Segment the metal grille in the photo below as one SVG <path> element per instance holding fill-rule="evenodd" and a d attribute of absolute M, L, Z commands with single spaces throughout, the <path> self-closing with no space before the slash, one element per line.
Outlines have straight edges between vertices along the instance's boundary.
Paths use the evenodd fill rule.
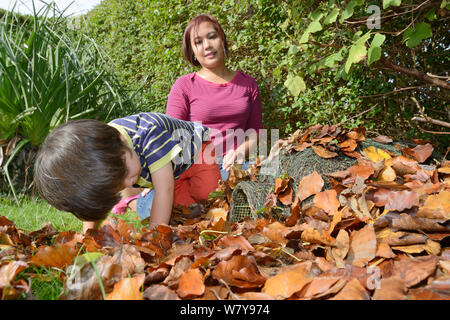
<path fill-rule="evenodd" d="M 237 222 L 247 217 L 252 215 L 250 207 L 248 201 L 247 197 L 242 189 L 238 189 L 233 192 L 233 204 L 230 211 L 229 221 L 233 222 Z"/>

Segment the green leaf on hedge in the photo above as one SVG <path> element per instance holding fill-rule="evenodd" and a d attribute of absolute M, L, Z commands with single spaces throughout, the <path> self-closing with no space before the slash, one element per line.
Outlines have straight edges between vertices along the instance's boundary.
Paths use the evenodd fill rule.
<path fill-rule="evenodd" d="M 343 23 L 343 21 L 349 18 L 353 15 L 355 6 L 357 5 L 356 1 L 353 0 L 349 2 L 342 13 L 342 14 L 339 21 L 341 23 Z"/>
<path fill-rule="evenodd" d="M 384 41 L 386 37 L 387 36 L 377 33 L 376 33 L 372 41 L 368 51 L 368 65 L 372 64 L 374 62 L 379 60 L 381 56 L 381 46 Z"/>
<path fill-rule="evenodd" d="M 293 96 L 297 97 L 300 93 L 302 91 L 306 89 L 306 86 L 304 81 L 302 77 L 298 76 L 293 76 L 290 74 L 288 74 L 287 78 L 284 84 L 288 89 Z"/>
<path fill-rule="evenodd" d="M 340 9 L 338 8 L 334 8 L 331 12 L 324 20 L 324 25 L 327 25 L 333 23 L 337 20 L 337 16 L 339 15 Z"/>
<path fill-rule="evenodd" d="M 424 39 L 432 37 L 432 33 L 431 29 L 430 24 L 423 22 L 416 26 L 415 30 L 411 27 L 410 27 L 404 32 L 403 37 L 403 42 L 406 42 L 407 47 L 410 48 L 414 47 L 420 44 Z"/>
<path fill-rule="evenodd" d="M 350 49 L 349 53 L 348 58 L 345 65 L 345 73 L 349 73 L 350 68 L 353 63 L 357 63 L 362 60 L 363 60 L 367 53 L 367 51 L 364 43 L 356 42 Z"/>
<path fill-rule="evenodd" d="M 383 9 L 385 9 L 391 6 L 398 6 L 400 5 L 402 1 L 400 0 L 383 0 Z"/>

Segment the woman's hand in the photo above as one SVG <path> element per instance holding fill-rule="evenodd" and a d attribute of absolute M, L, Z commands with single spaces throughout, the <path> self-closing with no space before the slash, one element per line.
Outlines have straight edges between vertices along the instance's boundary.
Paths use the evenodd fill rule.
<path fill-rule="evenodd" d="M 231 150 L 224 156 L 222 164 L 222 169 L 226 171 L 229 171 L 233 165 L 236 160 L 237 156 L 237 154 L 235 150 Z"/>

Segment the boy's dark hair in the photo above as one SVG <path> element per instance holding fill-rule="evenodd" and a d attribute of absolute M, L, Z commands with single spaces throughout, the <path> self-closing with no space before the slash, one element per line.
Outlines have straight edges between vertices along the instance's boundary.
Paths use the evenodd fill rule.
<path fill-rule="evenodd" d="M 104 219 L 112 208 L 120 199 L 120 192 L 123 188 L 123 184 L 127 171 L 124 154 L 131 149 L 121 140 L 119 131 L 108 125 L 96 120 L 75 120 L 66 123 L 53 130 L 44 141 L 37 156 L 34 169 L 34 178 L 38 189 L 43 198 L 57 209 L 70 212 L 83 221 L 94 221 Z"/>

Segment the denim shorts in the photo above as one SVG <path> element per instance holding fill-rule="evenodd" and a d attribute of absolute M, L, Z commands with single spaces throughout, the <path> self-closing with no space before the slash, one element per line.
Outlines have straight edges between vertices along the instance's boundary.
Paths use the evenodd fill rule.
<path fill-rule="evenodd" d="M 143 197 L 140 193 L 137 199 L 136 210 L 138 215 L 141 220 L 145 219 L 149 217 L 151 212 L 153 200 L 154 199 L 155 191 L 153 188 L 151 191 L 144 196 Z"/>
<path fill-rule="evenodd" d="M 227 180 L 229 176 L 229 171 L 225 171 L 223 168 L 223 164 L 221 161 L 219 164 L 220 174 L 221 172 L 221 177 L 223 181 Z M 246 161 L 242 163 L 242 170 L 247 170 L 249 166 L 253 164 L 255 162 L 253 162 Z"/>

